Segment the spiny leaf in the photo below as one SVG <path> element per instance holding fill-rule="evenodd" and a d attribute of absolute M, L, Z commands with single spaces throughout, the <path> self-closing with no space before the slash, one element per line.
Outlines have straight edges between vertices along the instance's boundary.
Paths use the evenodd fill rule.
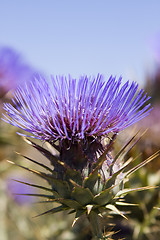
<path fill-rule="evenodd" d="M 44 203 L 42 204 L 47 203 L 53 203 L 61 199 L 62 198 L 55 198 L 53 199 L 48 199 L 44 201 L 36 201 L 32 203 L 37 204 Z M 55 196 L 54 195 L 54 197 L 55 197 Z"/>
<path fill-rule="evenodd" d="M 50 152 L 44 148 L 35 143 L 29 139 L 24 138 L 24 139 L 27 143 L 31 145 L 35 148 L 43 155 L 49 160 L 50 160 L 50 161 L 53 165 L 53 166 L 58 164 L 59 163 L 60 165 L 59 160 L 59 159 Z"/>
<path fill-rule="evenodd" d="M 106 159 L 106 155 L 112 146 L 116 137 L 116 134 L 114 134 L 111 141 L 110 142 L 107 146 L 104 152 L 103 153 L 98 159 L 95 165 L 94 164 L 94 168 L 93 172 L 96 171 L 101 168 L 101 167 L 103 163 Z"/>
<path fill-rule="evenodd" d="M 105 184 L 105 188 L 108 188 L 111 187 L 114 183 L 115 185 L 116 177 L 126 169 L 136 158 L 135 159 L 131 158 L 129 159 L 128 160 L 128 161 L 124 163 L 122 167 L 110 177 L 108 178 Z M 123 174 L 123 176 L 121 182 L 125 180 L 124 179 L 126 175 Z"/>
<path fill-rule="evenodd" d="M 128 142 L 127 140 L 127 142 L 122 148 L 116 155 L 114 158 L 113 165 L 115 163 L 117 159 L 120 155 L 122 152 L 123 154 L 123 152 L 126 148 L 134 139 L 137 135 L 138 135 L 139 131 L 132 137 L 131 138 Z"/>
<path fill-rule="evenodd" d="M 51 175 L 47 174 L 43 172 L 37 171 L 33 169 L 25 167 L 21 165 L 15 163 L 11 161 L 7 160 L 8 162 L 12 164 L 22 168 L 30 172 L 35 174 L 44 179 L 50 181 L 56 179 Z"/>
<path fill-rule="evenodd" d="M 125 147 L 121 147 L 123 148 L 118 152 L 114 158 L 114 159 L 111 165 L 110 166 L 110 173 L 112 173 L 112 171 L 114 164 L 119 156 L 123 153 L 122 159 L 124 159 L 125 156 L 136 144 L 143 136 L 146 132 L 148 130 L 145 130 L 141 135 L 131 146 L 128 150 L 124 152 L 124 151 L 129 144 L 133 141 L 136 136 L 138 135 L 139 131 L 123 146 Z M 137 157 L 134 159 L 133 160 L 137 159 Z"/>
<path fill-rule="evenodd" d="M 112 189 L 117 185 L 115 185 L 111 187 L 107 189 L 106 189 L 100 193 L 95 196 L 93 200 L 94 202 L 95 203 L 99 205 L 104 205 L 108 203 L 113 197 L 113 193 L 112 195 L 111 190 Z"/>
<path fill-rule="evenodd" d="M 26 196 L 30 196 L 41 197 L 52 199 L 54 199 L 54 196 L 52 195 L 40 194 L 36 194 L 26 193 L 22 194 L 18 193 L 14 193 L 14 195 Z"/>
<path fill-rule="evenodd" d="M 71 191 L 68 183 L 65 181 L 58 179 L 54 179 L 52 178 L 51 180 L 53 189 L 57 191 L 55 192 L 59 192 L 57 193 L 64 198 L 69 198 L 71 193 Z"/>
<path fill-rule="evenodd" d="M 140 136 L 129 148 L 128 150 L 127 148 L 127 152 L 126 150 L 122 156 L 123 160 L 124 158 L 127 154 L 127 153 L 131 152 L 130 151 L 140 140 L 147 131 L 147 128 Z M 136 135 L 135 136 L 140 132 L 138 131 Z"/>
<path fill-rule="evenodd" d="M 70 189 L 68 183 L 65 181 L 59 180 L 55 178 L 51 175 L 41 172 L 25 167 L 18 164 L 12 163 L 14 162 L 8 161 L 11 163 L 20 167 L 37 175 L 48 181 L 48 182 L 53 185 L 51 186 L 54 188 L 53 191 L 56 190 L 59 195 L 65 198 L 68 198 L 70 195 Z"/>
<path fill-rule="evenodd" d="M 93 189 L 97 181 L 100 176 L 98 172 L 98 170 L 95 171 L 90 173 L 89 176 L 84 179 L 84 183 L 83 184 L 84 188 L 88 188 L 92 191 L 90 192 L 93 192 Z"/>
<path fill-rule="evenodd" d="M 82 207 L 83 206 L 76 201 L 71 199 L 61 199 L 60 202 L 61 203 L 64 205 L 65 205 L 71 208 L 72 209 L 78 209 Z"/>
<path fill-rule="evenodd" d="M 52 192 L 52 189 L 48 188 L 38 185 L 25 182 L 13 179 L 13 181 L 21 183 L 29 186 L 34 187 L 48 191 Z"/>
<path fill-rule="evenodd" d="M 155 189 L 157 187 L 153 186 L 145 186 L 147 187 L 134 188 L 130 188 L 126 189 L 128 188 L 119 191 L 115 196 L 115 198 L 119 198 L 119 197 L 127 195 L 129 193 L 139 191 L 147 190 L 151 189 Z"/>
<path fill-rule="evenodd" d="M 78 209 L 82 208 L 82 207 L 77 201 L 70 199 L 59 198 L 56 198 L 52 199 L 48 199 L 45 201 L 39 201 L 34 203 L 51 203 L 55 202 L 60 203 L 64 206 L 69 207 L 71 209 L 77 210 Z"/>
<path fill-rule="evenodd" d="M 81 171 L 76 171 L 75 169 L 67 168 L 66 172 L 65 173 L 65 179 L 69 178 L 67 179 L 70 180 L 70 179 L 77 183 L 78 185 L 82 185 L 82 180 L 83 182 L 82 177 L 82 176 L 80 172 Z"/>
<path fill-rule="evenodd" d="M 65 163 L 61 161 L 55 156 L 50 152 L 44 148 L 40 146 L 28 139 L 26 139 L 26 141 L 39 151 L 40 151 L 42 155 L 43 155 L 48 159 L 50 160 L 53 166 L 57 166 L 58 165 L 59 167 L 64 169 L 63 171 L 65 172 L 66 176 L 67 176 L 72 179 L 76 180 L 80 183 L 82 184 L 82 178 L 80 173 L 74 169 L 70 168 L 70 166 L 69 166 Z"/>
<path fill-rule="evenodd" d="M 51 214 L 63 211 L 69 209 L 67 208 L 62 205 L 63 206 L 59 206 L 55 208 L 53 208 L 47 211 L 33 217 L 34 218 L 44 215 L 49 214 Z"/>
<path fill-rule="evenodd" d="M 124 218 L 128 220 L 126 216 L 121 213 L 114 205 L 110 204 L 109 204 L 105 206 L 106 208 L 120 215 Z"/>
<path fill-rule="evenodd" d="M 69 181 L 71 182 L 73 186 L 81 188 L 83 187 L 74 181 L 75 180 L 70 179 Z"/>
<path fill-rule="evenodd" d="M 146 131 L 143 133 L 141 135 L 138 139 L 138 140 L 135 141 L 128 150 L 124 152 L 124 151 L 134 139 L 137 135 L 138 135 L 139 131 L 123 146 L 125 147 L 121 147 L 123 148 L 118 152 L 114 158 L 114 159 L 111 165 L 110 166 L 110 174 L 112 174 L 113 168 L 113 167 L 119 156 L 123 153 L 123 155 L 122 159 L 124 159 L 125 156 L 134 146 L 142 137 Z"/>
<path fill-rule="evenodd" d="M 123 172 L 123 171 L 127 166 L 126 164 L 125 166 L 121 168 L 111 176 L 108 178 L 105 184 L 105 189 L 110 188 L 114 183 L 115 185 L 115 181 L 118 175 Z"/>
<path fill-rule="evenodd" d="M 32 162 L 44 168 L 50 172 L 52 173 L 54 171 L 52 169 L 45 165 L 30 158 L 17 152 L 16 151 L 17 154 Z"/>
<path fill-rule="evenodd" d="M 77 201 L 79 203 L 84 206 L 85 205 L 91 203 L 91 202 L 93 198 L 93 194 L 91 192 L 88 188 L 84 188 L 77 186 L 75 186 L 72 192 L 71 197 Z"/>
<path fill-rule="evenodd" d="M 157 157 L 159 156 L 160 152 L 160 150 L 158 151 L 151 156 L 145 160 L 143 161 L 139 164 L 134 167 L 127 172 L 125 173 L 125 177 L 127 177 L 131 175 L 133 173 L 139 169 L 153 160 Z"/>

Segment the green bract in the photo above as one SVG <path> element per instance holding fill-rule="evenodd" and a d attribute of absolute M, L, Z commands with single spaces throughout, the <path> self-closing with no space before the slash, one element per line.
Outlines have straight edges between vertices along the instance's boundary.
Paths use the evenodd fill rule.
<path fill-rule="evenodd" d="M 131 167 L 132 163 L 134 159 L 130 159 L 118 167 L 118 161 L 122 161 L 122 159 L 127 152 L 127 148 L 130 144 L 134 145 L 133 142 L 135 136 L 129 141 L 127 143 L 121 151 L 112 159 L 112 163 L 106 168 L 106 157 L 111 151 L 112 146 L 114 142 L 114 135 L 105 148 L 105 152 L 98 158 L 97 162 L 95 162 L 81 171 L 72 168 L 65 163 L 59 160 L 59 156 L 54 156 L 52 152 L 46 149 L 27 139 L 25 140 L 35 148 L 49 160 L 52 167 L 49 167 L 25 156 L 26 159 L 41 166 L 46 171 L 37 171 L 23 166 L 19 166 L 37 175 L 48 182 L 51 187 L 48 188 L 38 185 L 22 182 L 21 183 L 45 190 L 49 194 L 25 194 L 27 195 L 36 196 L 44 198 L 46 200 L 42 203 L 49 202 L 55 202 L 61 205 L 54 207 L 48 211 L 37 216 L 49 213 L 54 213 L 67 210 L 70 213 L 75 213 L 75 218 L 73 225 L 81 216 L 85 214 L 90 222 L 96 239 L 108 239 L 109 236 L 103 233 L 99 223 L 100 218 L 107 214 L 116 213 L 127 219 L 124 213 L 120 212 L 118 209 L 118 205 L 128 206 L 131 204 L 123 202 L 123 197 L 130 192 L 145 190 L 153 187 L 146 187 L 130 189 L 125 189 L 124 184 L 128 179 L 129 175 L 150 161 L 158 155 L 157 153 L 135 167 Z M 59 168 L 64 173 L 59 175 Z M 49 150 L 53 148 L 48 142 Z M 55 144 L 56 150 L 58 149 Z"/>

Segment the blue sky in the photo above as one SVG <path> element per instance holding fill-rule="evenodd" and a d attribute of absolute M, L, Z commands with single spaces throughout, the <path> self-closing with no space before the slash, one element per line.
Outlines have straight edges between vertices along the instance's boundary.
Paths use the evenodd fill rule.
<path fill-rule="evenodd" d="M 150 44 L 150 39 L 160 32 L 160 0 L 136 0 L 132 1 L 126 0 L 83 0 L 79 1 L 73 0 L 17 0 L 12 1 L 8 0 L 0 0 L 0 45 L 10 46 L 19 51 L 26 60 L 36 68 L 42 71 L 48 75 L 53 74 L 70 74 L 76 77 L 85 73 L 95 75 L 99 72 L 103 74 L 108 78 L 112 74 L 118 76 L 122 75 L 124 79 L 136 80 L 142 83 L 147 73 L 151 70 L 154 59 Z"/>

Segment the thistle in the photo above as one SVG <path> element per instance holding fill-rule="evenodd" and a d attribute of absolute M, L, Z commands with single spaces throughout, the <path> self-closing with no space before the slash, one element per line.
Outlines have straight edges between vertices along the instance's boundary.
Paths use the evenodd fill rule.
<path fill-rule="evenodd" d="M 4 104 L 4 109 L 6 113 L 3 120 L 29 133 L 17 133 L 26 137 L 36 138 L 47 143 L 48 149 L 43 147 L 28 139 L 25 140 L 46 157 L 50 162 L 51 166 L 49 167 L 37 161 L 24 156 L 26 159 L 39 165 L 47 171 L 38 171 L 21 166 L 23 168 L 37 175 L 48 182 L 50 188 L 23 182 L 21 182 L 50 192 L 50 194 L 33 194 L 36 196 L 45 197 L 47 202 L 56 202 L 61 206 L 55 207 L 42 214 L 51 213 L 67 210 L 71 213 L 75 213 L 75 219 L 73 225 L 82 215 L 86 215 L 91 225 L 95 239 L 108 239 L 109 235 L 103 233 L 100 223 L 100 219 L 105 214 L 112 214 L 113 212 L 126 218 L 125 214 L 118 210 L 118 205 L 128 205 L 123 201 L 123 197 L 130 192 L 148 189 L 149 187 L 138 188 L 134 189 L 125 189 L 124 184 L 128 179 L 129 175 L 154 158 L 152 156 L 135 167 L 131 168 L 132 158 L 124 163 L 124 155 L 134 144 L 134 135 L 119 152 L 113 157 L 112 150 L 117 134 L 121 131 L 148 115 L 151 110 L 150 104 L 145 104 L 149 99 L 143 90 L 138 91 L 138 84 L 127 81 L 123 86 L 121 83 L 121 78 L 117 80 L 112 76 L 106 82 L 100 74 L 95 78 L 84 76 L 77 80 L 70 77 L 52 77 L 52 81 L 49 83 L 44 79 L 40 77 L 19 87 L 14 93 L 13 106 L 9 103 Z M 53 154 L 53 147 L 57 154 Z"/>

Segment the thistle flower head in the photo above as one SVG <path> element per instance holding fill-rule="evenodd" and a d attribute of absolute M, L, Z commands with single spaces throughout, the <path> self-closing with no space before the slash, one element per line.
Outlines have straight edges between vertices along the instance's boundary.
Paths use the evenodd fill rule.
<path fill-rule="evenodd" d="M 24 130 L 29 133 L 29 136 L 53 143 L 59 139 L 60 153 L 60 159 L 65 162 L 73 168 L 83 170 L 86 165 L 90 162 L 95 162 L 97 159 L 97 153 L 100 155 L 104 150 L 103 146 L 101 142 L 103 136 L 107 136 L 111 133 L 115 135 L 122 130 L 143 118 L 149 113 L 150 104 L 143 106 L 149 98 L 142 89 L 138 92 L 138 86 L 135 82 L 129 83 L 129 81 L 121 86 L 121 78 L 117 80 L 112 76 L 106 82 L 100 74 L 95 78 L 84 76 L 77 80 L 70 77 L 53 77 L 50 84 L 43 78 L 36 78 L 32 81 L 26 83 L 23 87 L 19 87 L 14 94 L 15 98 L 13 99 L 14 107 L 8 102 L 3 106 L 10 118 L 4 117 L 7 122 Z"/>
<path fill-rule="evenodd" d="M 150 108 L 150 104 L 146 105 L 145 104 L 149 97 L 147 97 L 143 90 L 138 91 L 138 85 L 134 81 L 130 84 L 128 80 L 124 85 L 121 85 L 121 78 L 117 80 L 111 76 L 109 80 L 106 82 L 100 74 L 95 78 L 84 76 L 78 79 L 74 79 L 65 77 L 52 77 L 52 80 L 50 84 L 43 78 L 37 78 L 21 87 L 18 88 L 15 93 L 15 99 L 13 99 L 14 107 L 10 104 L 5 104 L 4 109 L 11 119 L 5 116 L 5 120 L 11 124 L 20 128 L 29 133 L 29 136 L 50 142 L 53 141 L 66 139 L 73 142 L 86 139 L 87 138 L 96 138 L 108 135 L 110 133 L 117 133 L 148 115 Z"/>

